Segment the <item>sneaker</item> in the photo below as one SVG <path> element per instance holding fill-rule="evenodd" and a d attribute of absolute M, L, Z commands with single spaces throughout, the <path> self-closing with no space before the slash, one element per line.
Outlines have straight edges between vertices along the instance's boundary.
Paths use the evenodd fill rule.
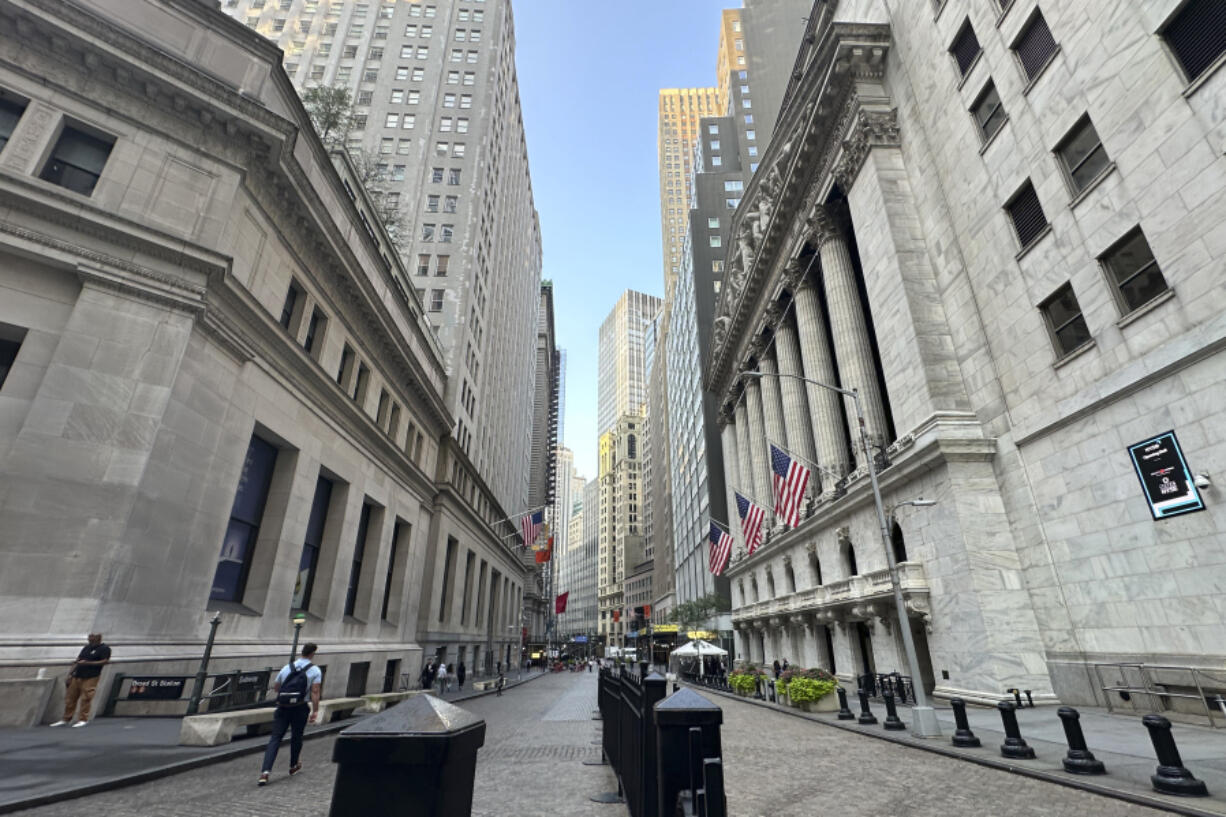
<path fill-rule="evenodd" d="M 48 725 L 53 728 L 62 726 L 70 723 L 66 720 L 62 719 Z"/>
<path fill-rule="evenodd" d="M 291 765 L 289 769 L 289 775 L 292 776 L 296 774 L 302 770 L 302 763 L 298 761 L 298 763 Z"/>
<path fill-rule="evenodd" d="M 88 722 L 84 720 L 80 720 L 72 724 L 72 728 L 78 728 L 87 726 Z"/>
<path fill-rule="evenodd" d="M 269 780 L 269 772 L 263 772 L 259 777 L 257 783 L 258 786 L 262 787 L 268 784 Z"/>

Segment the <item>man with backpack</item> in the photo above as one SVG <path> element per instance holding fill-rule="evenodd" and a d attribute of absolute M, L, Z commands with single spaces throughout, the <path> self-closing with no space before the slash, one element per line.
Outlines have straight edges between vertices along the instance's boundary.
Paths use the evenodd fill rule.
<path fill-rule="evenodd" d="M 303 646 L 300 658 L 286 665 L 277 676 L 274 688 L 276 704 L 272 731 L 266 750 L 258 785 L 266 786 L 281 743 L 287 730 L 291 731 L 289 775 L 293 775 L 301 771 L 300 755 L 303 742 L 303 734 L 307 724 L 315 722 L 321 695 L 322 672 L 311 661 L 318 647 L 313 642 Z"/>

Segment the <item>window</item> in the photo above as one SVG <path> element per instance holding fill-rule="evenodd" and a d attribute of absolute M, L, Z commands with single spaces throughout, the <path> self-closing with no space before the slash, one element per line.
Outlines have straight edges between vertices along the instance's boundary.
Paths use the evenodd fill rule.
<path fill-rule="evenodd" d="M 719 135 L 719 126 L 715 124 L 709 124 L 708 127 L 708 133 L 714 135 Z"/>
<path fill-rule="evenodd" d="M 432 37 L 433 29 L 432 25 L 423 25 L 421 29 L 421 38 L 428 38 Z"/>
<path fill-rule="evenodd" d="M 483 18 L 484 12 L 481 10 L 474 10 L 472 13 L 472 22 L 483 22 Z M 480 0 L 477 1 L 480 2 Z"/>
<path fill-rule="evenodd" d="M 381 620 L 389 620 L 389 612 L 393 581 L 397 564 L 397 557 L 401 541 L 406 530 L 411 530 L 411 525 L 397 518 L 394 523 L 388 563 L 387 567 L 381 613 Z"/>
<path fill-rule="evenodd" d="M 9 374 L 13 369 L 13 364 L 17 362 L 17 354 L 21 349 L 21 342 L 26 338 L 26 330 L 0 322 L 0 387 L 4 386 L 4 381 L 8 379 Z"/>
<path fill-rule="evenodd" d="M 406 102 L 410 105 L 417 105 L 420 101 L 420 90 L 409 90 L 407 96 Z"/>
<path fill-rule="evenodd" d="M 401 164 L 397 164 L 392 166 L 391 177 L 391 181 L 404 181 L 405 177 L 406 165 Z"/>
<path fill-rule="evenodd" d="M 463 61 L 463 51 L 460 49 L 453 49 L 450 53 L 450 61 L 458 63 Z"/>
<path fill-rule="evenodd" d="M 1104 254 L 1100 259 L 1106 268 L 1122 312 L 1126 314 L 1134 311 L 1168 290 L 1168 285 L 1141 230 L 1137 228 Z"/>
<path fill-rule="evenodd" d="M 479 59 L 479 52 L 475 50 L 471 50 L 466 52 L 466 61 L 469 63 L 477 63 Z"/>
<path fill-rule="evenodd" d="M 428 46 L 418 46 L 416 50 L 416 60 L 424 60 L 428 59 Z"/>
<path fill-rule="evenodd" d="M 460 103 L 459 107 L 462 109 L 467 109 L 471 108 L 472 104 L 472 94 L 462 94 L 460 97 Z"/>
<path fill-rule="evenodd" d="M 370 370 L 364 363 L 359 362 L 356 376 L 354 380 L 352 393 L 349 395 L 360 407 L 364 405 L 369 384 Z"/>
<path fill-rule="evenodd" d="M 740 200 L 739 198 L 725 198 L 725 205 L 727 209 L 734 210 L 739 206 Z"/>
<path fill-rule="evenodd" d="M 411 113 L 406 113 L 402 115 L 402 129 L 413 129 L 415 125 L 415 121 L 416 115 Z"/>
<path fill-rule="evenodd" d="M 463 77 L 463 85 L 467 86 L 471 86 L 475 85 L 475 73 L 470 71 L 465 71 Z"/>
<path fill-rule="evenodd" d="M 443 107 L 447 107 L 452 108 L 456 107 L 456 93 L 445 93 L 443 101 Z"/>
<path fill-rule="evenodd" d="M 429 274 L 430 260 L 430 254 L 418 254 L 417 271 L 417 276 L 426 276 Z"/>
<path fill-rule="evenodd" d="M 86 196 L 91 195 L 98 181 L 114 144 L 114 138 L 96 136 L 76 127 L 65 125 L 48 161 L 40 174 L 40 178 Z"/>
<path fill-rule="evenodd" d="M 452 129 L 453 118 L 449 117 L 442 117 L 439 121 L 439 132 L 450 132 Z"/>
<path fill-rule="evenodd" d="M 449 264 L 449 255 L 440 255 L 437 259 L 437 264 L 435 273 L 436 277 L 443 277 L 447 275 Z"/>
<path fill-rule="evenodd" d="M 460 83 L 460 71 L 449 71 L 447 75 L 447 84 L 455 85 Z"/>
<path fill-rule="evenodd" d="M 440 235 L 439 239 L 440 243 L 451 243 L 454 231 L 454 225 L 450 224 L 443 224 L 440 228 Z"/>
<path fill-rule="evenodd" d="M 747 141 L 756 141 L 756 130 L 752 129 L 746 130 L 746 137 Z"/>
<path fill-rule="evenodd" d="M 385 127 L 390 128 L 395 128 L 399 126 L 399 114 L 395 113 L 390 113 L 386 115 L 385 122 Z"/>
<path fill-rule="evenodd" d="M 1036 11 L 1032 19 L 1012 46 L 1028 80 L 1033 80 L 1055 55 L 1058 47 L 1041 13 Z"/>
<path fill-rule="evenodd" d="M 437 8 L 433 5 L 426 5 L 424 11 L 424 16 L 427 18 L 433 18 L 436 16 L 436 12 Z"/>
<path fill-rule="evenodd" d="M 470 31 L 469 38 L 470 42 L 478 42 L 481 40 L 481 36 L 482 32 L 478 29 L 474 29 Z"/>
<path fill-rule="evenodd" d="M 464 157 L 466 149 L 465 143 L 454 143 L 452 146 L 452 156 L 459 158 Z"/>
<path fill-rule="evenodd" d="M 753 114 L 746 114 L 744 117 L 745 124 L 754 124 Z"/>
<path fill-rule="evenodd" d="M 463 29 L 457 29 L 454 33 L 454 37 L 455 41 L 460 42 L 465 42 L 467 39 L 467 31 Z"/>
<path fill-rule="evenodd" d="M 756 171 L 758 167 L 758 163 L 756 162 L 752 162 L 754 163 L 750 163 L 750 170 L 751 174 L 756 172 Z"/>
<path fill-rule="evenodd" d="M 404 89 L 393 89 L 391 92 L 389 102 L 392 104 L 403 104 L 404 100 Z"/>
<path fill-rule="evenodd" d="M 1022 249 L 1028 248 L 1041 234 L 1049 226 L 1032 183 L 1028 180 L 1023 186 L 1005 206 L 1010 216 Z"/>
<path fill-rule="evenodd" d="M 726 180 L 724 183 L 724 188 L 725 192 L 739 191 L 743 191 L 743 182 L 739 180 Z"/>
<path fill-rule="evenodd" d="M 343 386 L 346 381 L 352 372 L 355 356 L 354 350 L 346 343 L 343 348 L 342 356 L 336 377 L 336 382 Z"/>
<path fill-rule="evenodd" d="M 363 503 L 359 518 L 356 542 L 353 554 L 345 604 L 343 614 L 347 616 L 354 616 L 358 586 L 360 578 L 365 547 L 370 525 L 370 519 L 373 506 L 368 503 Z"/>
<path fill-rule="evenodd" d="M 326 328 L 327 318 L 318 308 L 313 308 L 308 324 L 308 329 L 303 345 L 306 352 L 313 358 L 318 359 L 318 354 L 322 346 L 322 337 Z"/>
<path fill-rule="evenodd" d="M 949 50 L 956 63 L 960 76 L 966 76 L 982 51 L 973 29 L 968 18 L 964 23 Z"/>
<path fill-rule="evenodd" d="M 1190 0 L 1174 17 L 1162 33 L 1189 81 L 1197 80 L 1226 53 L 1226 12 L 1220 0 Z"/>
<path fill-rule="evenodd" d="M 718 167 L 722 165 L 722 158 L 719 156 L 711 156 L 711 165 L 714 167 Z"/>
<path fill-rule="evenodd" d="M 710 140 L 710 150 L 720 150 L 720 144 L 719 140 Z"/>
<path fill-rule="evenodd" d="M 384 155 L 388 155 L 392 154 L 394 150 L 395 141 L 392 137 L 381 138 L 380 144 L 379 153 Z M 389 118 L 396 115 L 392 114 Z"/>
<path fill-rule="evenodd" d="M 1082 118 L 1056 149 L 1057 154 L 1068 179 L 1071 183 L 1075 193 L 1079 193 L 1109 167 L 1110 161 L 1088 115 Z"/>
<path fill-rule="evenodd" d="M 433 183 L 443 183 L 444 168 L 434 167 L 436 168 L 432 168 L 431 181 Z"/>
<path fill-rule="evenodd" d="M 448 185 L 459 185 L 461 182 L 461 169 L 457 168 L 451 168 L 448 172 Z"/>
<path fill-rule="evenodd" d="M 447 142 L 436 142 L 435 151 L 436 155 L 443 156 L 447 156 L 449 146 Z"/>
<path fill-rule="evenodd" d="M 749 157 L 754 157 L 758 156 L 758 150 L 757 146 L 751 145 L 747 149 L 747 153 Z"/>
<path fill-rule="evenodd" d="M 441 312 L 442 310 L 444 297 L 444 290 L 439 289 L 431 290 L 431 298 L 429 307 L 429 311 L 434 312 Z"/>
<path fill-rule="evenodd" d="M 993 136 L 1003 125 L 1007 117 L 996 89 L 990 79 L 987 85 L 972 106 L 971 112 L 980 130 L 981 136 L 985 142 Z"/>
<path fill-rule="evenodd" d="M 396 153 L 399 155 L 409 155 L 412 143 L 412 139 L 398 139 Z"/>
<path fill-rule="evenodd" d="M 1092 339 L 1075 295 L 1070 284 L 1065 284 L 1039 306 L 1047 325 L 1054 345 L 1059 357 L 1064 357 L 1083 346 Z"/>
<path fill-rule="evenodd" d="M 410 16 L 417 17 L 422 17 L 422 8 L 419 4 L 415 3 L 411 3 L 409 6 L 409 12 Z"/>
<path fill-rule="evenodd" d="M 304 610 L 309 608 L 318 561 L 333 487 L 332 481 L 320 475 L 317 480 L 310 513 L 294 591 L 291 604 L 292 609 Z"/>
<path fill-rule="evenodd" d="M 407 80 L 409 76 L 409 70 L 407 66 L 399 66 L 396 68 L 395 79 L 400 80 Z M 393 99 L 392 101 L 397 101 Z"/>
<path fill-rule="evenodd" d="M 723 260 L 712 260 L 712 273 L 722 273 L 724 270 L 724 264 Z M 718 293 L 719 282 L 715 282 L 716 288 L 716 292 Z"/>
<path fill-rule="evenodd" d="M 210 600 L 241 601 L 243 596 L 275 467 L 278 452 L 275 447 L 256 436 L 251 437 L 244 461 L 210 592 Z"/>
<path fill-rule="evenodd" d="M 742 106 L 744 109 L 748 109 L 752 107 L 751 99 L 746 97 L 742 99 Z"/>
<path fill-rule="evenodd" d="M 303 297 L 302 289 L 292 280 L 288 289 L 279 320 L 279 322 L 285 329 L 290 330 L 292 322 L 297 312 L 297 308 Z"/>
<path fill-rule="evenodd" d="M 430 242 L 434 241 L 435 232 L 436 228 L 436 224 L 428 223 L 423 223 L 422 228 L 422 236 L 421 240 L 424 242 Z"/>
<path fill-rule="evenodd" d="M 456 132 L 463 134 L 468 132 L 468 126 L 469 122 L 468 118 L 461 117 L 456 120 Z"/>
<path fill-rule="evenodd" d="M 721 236 L 717 235 L 713 235 L 709 237 L 709 243 L 710 247 L 714 248 L 718 248 L 722 246 Z"/>
<path fill-rule="evenodd" d="M 717 217 L 708 217 L 708 228 L 713 229 L 718 229 L 720 226 L 720 219 Z"/>
<path fill-rule="evenodd" d="M 426 212 L 435 213 L 439 211 L 440 197 L 437 195 L 428 195 L 427 197 Z"/>

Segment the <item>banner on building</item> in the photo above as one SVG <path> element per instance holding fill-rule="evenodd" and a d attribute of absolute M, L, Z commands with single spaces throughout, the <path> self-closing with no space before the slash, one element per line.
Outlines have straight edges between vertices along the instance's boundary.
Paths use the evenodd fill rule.
<path fill-rule="evenodd" d="M 1205 508 L 1173 431 L 1169 431 L 1128 447 L 1130 456 L 1146 497 L 1152 517 L 1156 520 L 1201 510 Z"/>

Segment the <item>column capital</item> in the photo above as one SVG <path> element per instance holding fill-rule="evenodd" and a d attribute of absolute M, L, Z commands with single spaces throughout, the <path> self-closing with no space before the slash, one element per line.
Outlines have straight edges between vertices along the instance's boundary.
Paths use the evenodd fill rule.
<path fill-rule="evenodd" d="M 900 145 L 899 127 L 897 120 L 897 109 L 881 110 L 871 110 L 860 108 L 857 112 L 846 138 L 842 144 L 842 153 L 833 171 L 834 177 L 845 194 L 849 192 L 871 148 L 879 146 L 896 147 Z"/>
<path fill-rule="evenodd" d="M 814 242 L 816 249 L 820 250 L 826 244 L 841 237 L 841 232 L 829 208 L 821 204 L 814 204 L 805 220 L 808 231 Z"/>
<path fill-rule="evenodd" d="M 800 289 L 809 285 L 806 274 L 808 265 L 799 258 L 793 258 L 787 262 L 781 274 L 781 280 L 785 288 L 794 293 Z"/>

